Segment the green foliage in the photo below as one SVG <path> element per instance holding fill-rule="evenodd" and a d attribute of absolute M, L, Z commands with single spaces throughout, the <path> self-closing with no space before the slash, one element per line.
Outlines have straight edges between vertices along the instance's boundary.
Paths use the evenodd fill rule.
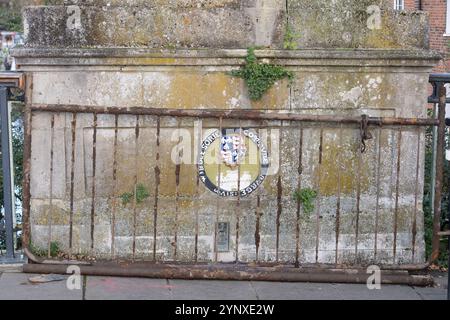
<path fill-rule="evenodd" d="M 32 243 L 30 242 L 29 244 L 29 248 L 31 252 L 35 255 L 39 257 L 47 257 L 48 255 L 48 249 L 44 249 L 40 247 L 36 246 Z M 54 258 L 58 257 L 61 252 L 61 247 L 59 242 L 55 241 L 54 241 L 50 243 L 50 257 Z"/>
<path fill-rule="evenodd" d="M 306 189 L 300 189 L 295 191 L 293 196 L 295 201 L 299 201 L 303 208 L 304 213 L 309 214 L 310 214 L 314 211 L 315 207 L 314 202 L 316 200 L 317 196 L 317 192 L 315 190 L 308 188 L 304 188 Z"/>
<path fill-rule="evenodd" d="M 231 72 L 232 76 L 244 79 L 249 89 L 249 96 L 251 100 L 260 100 L 267 91 L 274 85 L 276 81 L 288 78 L 291 82 L 294 76 L 292 72 L 286 70 L 284 67 L 270 64 L 261 63 L 256 56 L 253 48 L 249 48 L 246 59 L 246 65 L 239 70 L 235 70 Z"/>
<path fill-rule="evenodd" d="M 0 30 L 10 31 L 17 32 L 22 32 L 23 30 L 22 21 L 22 17 L 20 11 L 21 10 L 14 10 L 9 8 L 1 7 L 0 8 Z"/>
<path fill-rule="evenodd" d="M 136 188 L 136 200 L 138 204 L 139 204 L 145 201 L 150 195 L 149 191 L 147 189 L 143 184 L 139 184 Z"/>
<path fill-rule="evenodd" d="M 142 184 L 138 184 L 136 187 L 136 203 L 139 204 L 143 203 L 150 195 L 150 194 L 147 188 Z M 135 192 L 126 192 L 128 193 L 123 193 L 120 197 L 122 201 L 122 204 L 125 206 L 132 202 L 135 196 Z"/>
<path fill-rule="evenodd" d="M 296 50 L 298 47 L 298 43 L 297 45 L 296 38 L 299 36 L 293 32 L 292 28 L 288 25 L 286 28 L 283 46 L 285 50 Z"/>
<path fill-rule="evenodd" d="M 128 193 L 123 193 L 120 197 L 122 201 L 122 204 L 125 206 L 130 203 L 134 196 L 134 194 L 132 193 L 126 192 Z"/>

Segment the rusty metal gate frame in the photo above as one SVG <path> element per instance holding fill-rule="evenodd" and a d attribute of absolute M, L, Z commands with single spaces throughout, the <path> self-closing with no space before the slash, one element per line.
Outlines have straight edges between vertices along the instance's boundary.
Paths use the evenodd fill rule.
<path fill-rule="evenodd" d="M 24 230 L 23 240 L 30 263 L 24 266 L 24 272 L 50 273 L 54 272 L 65 273 L 64 265 L 81 264 L 83 274 L 178 278 L 275 280 L 290 281 L 331 281 L 338 279 L 339 282 L 364 282 L 367 277 L 364 272 L 354 273 L 348 271 L 348 267 L 335 264 L 331 265 L 321 264 L 299 264 L 298 245 L 295 265 L 289 266 L 276 263 L 263 263 L 256 266 L 239 264 L 207 266 L 201 264 L 155 263 L 148 265 L 134 264 L 102 263 L 80 263 L 76 261 L 63 261 L 35 258 L 28 247 L 30 236 L 30 207 L 31 201 L 30 186 L 31 150 L 31 124 L 33 112 L 58 113 L 73 114 L 72 129 L 72 139 L 77 114 L 94 114 L 93 137 L 93 161 L 95 161 L 95 146 L 97 130 L 97 115 L 114 115 L 116 120 L 116 136 L 117 134 L 117 120 L 120 115 L 147 116 L 163 117 L 210 118 L 218 119 L 220 125 L 224 119 L 264 121 L 281 121 L 340 125 L 345 124 L 359 126 L 361 133 L 361 155 L 365 149 L 365 140 L 371 137 L 368 129 L 376 128 L 380 130 L 386 127 L 399 126 L 418 127 L 419 137 L 418 148 L 420 152 L 420 127 L 438 126 L 438 147 L 436 161 L 436 178 L 434 210 L 435 216 L 432 257 L 426 264 L 416 265 L 385 265 L 380 267 L 389 275 L 391 271 L 393 279 L 384 280 L 388 283 L 398 282 L 403 283 L 428 284 L 430 279 L 405 280 L 403 271 L 414 271 L 426 269 L 439 255 L 439 237 L 440 228 L 439 219 L 441 212 L 442 186 L 444 158 L 445 130 L 445 104 L 446 100 L 445 89 L 442 84 L 439 93 L 439 119 L 429 119 L 380 117 L 354 117 L 311 115 L 275 112 L 271 113 L 249 110 L 232 110 L 228 111 L 206 110 L 183 110 L 175 109 L 100 107 L 73 105 L 49 105 L 27 104 L 25 112 L 24 180 L 23 220 Z M 399 170 L 401 165 L 400 158 L 397 156 L 396 213 L 396 218 L 399 196 Z M 73 209 L 73 183 L 74 173 L 71 169 L 71 212 Z M 360 191 L 358 187 L 357 194 L 357 209 L 359 212 Z M 419 176 L 419 153 L 418 151 L 416 175 Z M 402 129 L 398 130 L 398 140 L 401 141 Z M 31 80 L 27 85 L 27 92 L 30 92 Z M 352 268 L 363 270 L 363 266 L 353 266 Z M 135 134 L 139 135 L 139 125 L 137 125 Z M 95 183 L 93 183 L 93 197 L 95 197 Z M 299 271 L 309 268 L 307 274 Z M 158 171 L 154 171 L 158 181 Z M 54 124 L 54 115 L 52 121 L 52 131 Z M 416 187 L 416 206 L 418 194 Z M 155 198 L 159 194 L 156 188 Z M 160 132 L 160 124 L 156 129 Z M 412 227 L 416 229 L 416 221 Z M 395 232 L 397 223 L 394 221 Z M 280 218 L 280 211 L 276 217 Z M 297 225 L 297 238 L 299 232 Z"/>

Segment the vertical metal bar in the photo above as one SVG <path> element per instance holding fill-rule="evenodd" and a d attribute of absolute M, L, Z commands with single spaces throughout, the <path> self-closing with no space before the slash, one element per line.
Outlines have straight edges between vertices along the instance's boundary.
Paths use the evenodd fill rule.
<path fill-rule="evenodd" d="M 71 130 L 71 158 L 70 163 L 71 161 L 70 178 L 70 188 L 69 221 L 69 256 L 72 257 L 73 243 L 73 226 L 74 204 L 74 190 L 75 168 L 75 159 L 76 137 L 77 113 L 72 113 Z"/>
<path fill-rule="evenodd" d="M 280 229 L 281 217 L 283 210 L 282 202 L 283 190 L 282 180 L 281 173 L 282 175 L 281 168 L 281 159 L 282 141 L 283 127 L 281 123 L 281 126 L 279 134 L 279 144 L 278 167 L 279 173 L 278 171 L 277 192 L 277 205 L 276 228 L 276 262 L 279 262 L 279 255 L 280 235 Z"/>
<path fill-rule="evenodd" d="M 236 257 L 235 262 L 238 263 L 239 259 L 239 243 L 240 229 L 241 207 L 241 165 L 242 164 L 238 163 L 238 186 L 237 184 L 238 196 L 236 206 L 236 242 L 235 253 Z M 240 140 L 242 137 L 242 129 L 241 122 L 239 119 L 239 130 Z"/>
<path fill-rule="evenodd" d="M 433 125 L 432 130 L 432 159 L 431 166 L 432 164 L 431 173 L 431 181 L 430 183 L 431 187 L 430 198 L 431 216 L 434 217 L 434 213 L 435 194 L 436 190 L 434 186 L 436 186 L 436 163 L 437 165 L 436 157 L 437 147 L 438 127 Z M 433 114 L 432 118 L 433 120 L 437 118 L 438 114 L 438 104 L 433 104 Z M 433 89 L 437 90 L 436 84 Z"/>
<path fill-rule="evenodd" d="M 90 232 L 91 242 L 91 250 L 95 249 L 94 248 L 95 216 L 95 209 L 96 187 L 96 169 L 97 147 L 97 122 L 98 118 L 97 113 L 94 113 L 93 128 L 93 140 L 92 153 L 93 151 L 92 160 L 93 171 L 92 182 L 92 187 L 91 194 L 92 198 L 91 203 L 91 228 Z"/>
<path fill-rule="evenodd" d="M 336 232 L 335 230 L 336 238 L 336 243 L 335 264 L 337 265 L 339 261 L 339 240 L 340 234 L 341 212 L 341 192 L 342 194 L 341 186 L 342 172 L 341 174 L 342 168 L 342 156 L 343 134 L 343 127 L 340 123 L 339 130 L 339 145 L 337 159 L 338 184 L 337 193 L 336 217 Z"/>
<path fill-rule="evenodd" d="M 175 262 L 177 259 L 178 240 L 179 218 L 179 206 L 180 190 L 179 192 L 180 186 L 181 163 L 182 155 L 182 150 L 179 149 L 179 144 L 181 143 L 180 128 L 180 123 L 178 120 L 178 142 L 176 148 L 177 157 L 176 161 L 175 172 L 175 179 L 176 187 L 175 194 L 176 192 L 175 199 L 175 230 L 173 246 L 174 248 L 173 257 Z"/>
<path fill-rule="evenodd" d="M 431 262 L 433 262 L 438 259 L 440 251 L 440 238 L 439 234 L 441 226 L 441 206 L 443 183 L 444 150 L 445 144 L 445 140 L 446 126 L 445 122 L 446 102 L 446 88 L 443 82 L 438 85 L 439 93 L 439 98 L 438 115 L 439 123 L 437 140 L 436 161 L 436 177 L 435 192 L 434 207 L 433 230 L 433 234 Z"/>
<path fill-rule="evenodd" d="M 199 223 L 200 189 L 200 176 L 201 175 L 197 174 L 196 185 L 196 196 L 195 209 L 196 207 L 195 214 L 195 254 L 195 262 L 198 262 L 198 251 L 199 229 Z M 197 138 L 197 156 L 196 160 L 197 170 L 198 171 L 200 163 L 200 154 L 202 149 L 203 137 L 203 122 L 199 117 L 198 122 L 198 126 L 196 140 Z"/>
<path fill-rule="evenodd" d="M 361 208 L 361 185 L 362 163 L 362 157 L 363 151 L 360 146 L 363 144 L 363 140 L 361 134 L 359 137 L 358 151 L 357 166 L 357 188 L 356 211 L 356 220 L 355 225 L 356 223 L 355 230 L 355 259 L 357 264 L 359 262 L 358 255 L 358 247 L 360 222 Z"/>
<path fill-rule="evenodd" d="M 415 189 L 415 196 L 413 216 L 412 235 L 412 261 L 414 264 L 415 260 L 416 247 L 417 227 L 418 204 L 419 192 L 419 187 L 420 165 L 421 142 L 421 130 L 419 127 L 417 130 L 417 147 L 416 166 Z"/>
<path fill-rule="evenodd" d="M 156 149 L 156 164 L 154 170 L 155 174 L 155 178 L 154 211 L 154 217 L 153 240 L 153 260 L 156 261 L 157 233 L 157 229 L 158 207 L 159 193 L 160 179 L 161 171 L 159 166 L 160 158 L 160 142 L 161 122 L 161 118 L 157 116 Z"/>
<path fill-rule="evenodd" d="M 195 229 L 194 248 L 194 260 L 197 264 L 198 260 L 198 253 L 199 233 L 199 216 L 198 207 L 196 211 L 195 209 Z M 201 176 L 197 175 L 196 188 L 196 202 L 195 206 L 197 206 L 198 206 L 200 196 L 200 177 Z"/>
<path fill-rule="evenodd" d="M 260 230 L 261 210 L 261 197 L 258 193 L 257 197 L 256 216 L 255 236 L 256 255 L 255 258 L 256 262 L 259 262 L 259 253 L 261 237 L 260 236 Z"/>
<path fill-rule="evenodd" d="M 255 258 L 256 262 L 259 262 L 260 255 L 261 233 L 261 224 L 262 210 L 261 206 L 262 188 L 263 190 L 262 185 L 261 188 L 258 188 L 257 193 L 256 213 L 255 230 Z M 258 129 L 259 133 L 262 140 L 266 147 L 268 147 L 268 133 L 267 129 L 262 130 Z"/>
<path fill-rule="evenodd" d="M 296 225 L 296 246 L 295 265 L 296 269 L 300 267 L 300 245 L 301 247 L 300 240 L 301 242 L 300 235 L 301 212 L 301 204 L 300 199 L 297 199 Z M 298 184 L 297 186 L 299 192 L 302 186 L 303 161 L 303 142 L 304 144 L 303 138 L 304 134 L 303 125 L 299 124 L 301 125 L 300 131 L 299 148 L 299 158 L 298 175 Z"/>
<path fill-rule="evenodd" d="M 221 196 L 219 193 L 216 204 L 216 214 L 215 229 L 214 242 L 215 262 L 219 261 L 218 260 L 218 242 L 217 244 L 218 238 L 217 239 L 218 233 L 219 213 L 220 206 Z M 221 163 L 219 160 L 218 165 L 218 188 L 220 194 L 221 186 Z M 219 122 L 219 144 L 221 144 L 223 125 L 223 119 L 224 118 L 220 117 Z"/>
<path fill-rule="evenodd" d="M 397 250 L 398 225 L 399 197 L 400 180 L 401 160 L 401 152 L 402 136 L 403 132 L 401 128 L 398 133 L 397 148 L 397 159 L 396 178 L 396 182 L 395 193 L 396 191 L 395 199 L 394 222 L 394 227 L 393 234 L 394 232 L 393 249 L 393 264 L 396 264 Z"/>
<path fill-rule="evenodd" d="M 56 115 L 52 114 L 51 121 L 51 136 L 50 165 L 50 185 L 49 196 L 50 198 L 48 218 L 48 227 L 49 225 L 48 234 L 48 249 L 47 247 L 48 252 L 47 252 L 49 259 L 51 256 L 51 251 L 52 235 L 53 213 L 53 182 L 54 160 L 54 132 L 55 120 L 55 116 Z"/>
<path fill-rule="evenodd" d="M 323 150 L 324 134 L 324 130 L 322 125 L 321 124 L 320 130 L 320 134 L 319 155 L 319 159 L 318 170 L 316 186 L 317 190 L 317 198 L 316 221 L 316 255 L 315 259 L 317 264 L 319 261 L 319 250 L 320 230 L 320 223 L 321 217 L 320 212 L 321 208 L 320 207 L 320 196 L 321 178 L 321 174 L 323 158 Z"/>
<path fill-rule="evenodd" d="M 140 124 L 139 126 L 140 116 L 138 115 L 136 116 L 135 137 L 135 163 L 134 184 L 133 217 L 133 235 L 132 250 L 133 260 L 135 259 L 136 251 L 136 239 L 137 219 L 137 196 L 138 174 L 138 159 L 139 149 L 138 144 L 140 133 Z"/>
<path fill-rule="evenodd" d="M 118 163 L 117 159 L 118 145 L 118 132 L 119 114 L 115 115 L 114 139 L 114 143 L 113 166 L 113 200 L 112 204 L 111 223 L 111 253 L 113 260 L 115 257 L 115 236 L 116 220 L 116 216 L 118 197 L 117 171 Z"/>
<path fill-rule="evenodd" d="M 379 221 L 379 214 L 380 200 L 381 182 L 380 184 L 381 176 L 381 154 L 382 150 L 381 145 L 381 137 L 382 131 L 381 127 L 378 131 L 377 139 L 376 166 L 376 201 L 375 224 L 375 228 L 374 251 L 374 257 L 375 261 L 376 261 L 378 253 L 378 241 Z"/>
<path fill-rule="evenodd" d="M 22 216 L 23 224 L 23 246 L 28 249 L 30 242 L 30 179 L 31 157 L 31 143 L 32 137 L 31 133 L 32 119 L 32 112 L 28 102 L 25 108 L 24 123 L 24 152 L 23 157 L 24 161 L 23 168 L 23 218 Z M 30 85 L 28 81 L 27 86 Z"/>
<path fill-rule="evenodd" d="M 13 223 L 13 188 L 11 172 L 12 168 L 11 158 L 10 139 L 11 139 L 8 100 L 8 88 L 4 87 L 0 87 L 1 130 L 1 142 L 3 177 L 3 186 L 4 208 L 5 216 L 6 238 L 6 248 L 7 258 L 15 258 L 14 248 Z"/>

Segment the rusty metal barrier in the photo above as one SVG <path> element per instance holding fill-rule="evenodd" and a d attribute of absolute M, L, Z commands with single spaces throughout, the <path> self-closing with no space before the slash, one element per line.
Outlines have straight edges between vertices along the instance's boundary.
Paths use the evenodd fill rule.
<path fill-rule="evenodd" d="M 72 253 L 73 241 L 74 197 L 74 170 L 77 117 L 81 114 L 89 114 L 93 116 L 92 129 L 92 176 L 90 218 L 90 248 L 94 249 L 96 206 L 96 175 L 98 120 L 98 115 L 108 115 L 114 118 L 114 143 L 113 182 L 117 185 L 117 143 L 119 131 L 119 116 L 132 116 L 136 118 L 135 137 L 138 142 L 140 132 L 139 119 L 143 116 L 150 116 L 156 118 L 156 164 L 154 168 L 154 188 L 152 260 L 158 263 L 157 250 L 159 188 L 161 184 L 160 144 L 161 120 L 166 117 L 175 118 L 216 119 L 221 132 L 224 121 L 230 119 L 241 121 L 280 121 L 299 124 L 295 129 L 300 130 L 298 184 L 300 189 L 303 168 L 301 159 L 305 145 L 303 135 L 309 124 L 320 130 L 319 157 L 318 161 L 319 171 L 316 183 L 320 184 L 321 175 L 320 167 L 323 162 L 324 135 L 325 125 L 329 125 L 338 130 L 341 145 L 344 125 L 359 131 L 360 152 L 357 152 L 357 164 L 355 240 L 355 255 L 358 255 L 358 239 L 361 234 L 361 191 L 362 156 L 367 150 L 366 141 L 374 138 L 379 149 L 375 151 L 376 173 L 376 214 L 374 249 L 376 258 L 378 250 L 379 211 L 381 198 L 380 166 L 382 166 L 380 138 L 384 129 L 394 133 L 397 146 L 392 149 L 397 151 L 395 167 L 396 175 L 394 191 L 393 252 L 392 264 L 387 264 L 384 268 L 413 269 L 424 269 L 426 264 L 410 265 L 397 263 L 397 248 L 398 224 L 400 212 L 400 172 L 402 168 L 402 139 L 405 134 L 405 130 L 414 131 L 417 139 L 416 146 L 416 165 L 414 171 L 416 185 L 414 199 L 414 208 L 412 228 L 412 261 L 414 261 L 417 247 L 417 211 L 420 192 L 418 185 L 420 177 L 423 128 L 429 126 L 439 126 L 439 146 L 443 145 L 443 130 L 445 130 L 445 121 L 432 119 L 373 117 L 350 117 L 309 115 L 275 112 L 271 113 L 247 110 L 218 111 L 210 110 L 177 110 L 142 108 L 102 108 L 85 106 L 43 105 L 33 105 L 27 107 L 25 123 L 26 128 L 24 199 L 24 243 L 28 245 L 30 238 L 30 204 L 31 129 L 32 115 L 40 113 L 51 114 L 50 138 L 51 152 L 49 167 L 50 175 L 50 208 L 53 204 L 52 191 L 52 180 L 54 167 L 55 129 L 55 115 L 62 113 L 72 116 L 70 132 L 72 146 L 70 155 L 69 238 L 69 252 Z M 280 257 L 280 220 L 284 212 L 283 203 L 283 187 L 280 173 L 278 174 L 276 185 L 278 195 L 276 201 L 276 244 L 275 263 L 284 263 Z M 264 196 L 256 194 L 255 260 L 259 261 L 261 241 L 261 203 Z M 341 202 L 342 191 L 339 187 L 336 193 L 336 253 L 332 266 L 339 266 L 339 246 L 342 203 Z M 235 238 L 236 262 L 239 262 L 239 247 L 241 214 L 241 195 L 239 192 L 236 198 L 236 215 Z M 321 227 L 320 201 L 317 201 L 315 240 L 315 262 L 319 264 L 319 247 Z M 440 212 L 442 173 L 442 160 L 437 160 L 436 196 L 435 207 L 436 213 Z M 303 266 L 300 255 L 300 204 L 298 203 L 296 217 L 296 243 L 295 266 Z M 133 210 L 133 224 L 132 260 L 136 259 L 136 197 L 132 200 Z M 180 212 L 180 166 L 176 166 L 176 212 Z M 112 212 L 112 227 L 114 232 L 118 202 L 115 185 L 114 190 Z M 198 263 L 198 237 L 198 215 L 196 215 L 195 246 L 195 255 L 191 263 Z M 177 262 L 178 250 L 178 233 L 179 225 L 175 226 L 173 260 Z M 48 253 L 50 257 L 52 237 L 52 219 L 49 219 L 48 238 Z M 113 235 L 112 242 L 111 259 L 116 258 Z M 342 178 L 341 166 L 337 165 L 338 179 Z M 197 178 L 196 186 L 198 195 L 200 182 Z M 217 255 L 218 251 L 216 247 L 214 261 L 218 262 Z M 136 189 L 137 179 L 136 173 L 133 178 Z M 136 156 L 138 151 L 136 142 L 135 148 Z M 343 156 L 340 151 L 338 158 Z M 179 223 L 177 216 L 175 224 Z M 358 265 L 357 259 L 353 265 Z M 443 159 L 443 155 L 436 158 Z"/>

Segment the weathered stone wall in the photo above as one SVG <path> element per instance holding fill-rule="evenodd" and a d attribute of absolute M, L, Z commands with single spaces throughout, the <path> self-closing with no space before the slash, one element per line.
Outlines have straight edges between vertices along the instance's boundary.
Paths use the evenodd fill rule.
<path fill-rule="evenodd" d="M 64 5 L 29 7 L 24 13 L 28 46 L 87 47 L 95 46 L 114 47 L 191 48 L 211 47 L 216 48 L 245 48 L 251 46 L 261 46 L 282 49 L 286 30 L 290 28 L 299 48 L 424 48 L 428 46 L 427 14 L 415 12 L 394 12 L 390 4 L 386 5 L 384 0 L 341 0 L 337 1 L 321 0 L 263 0 L 165 1 L 142 1 L 138 0 L 122 1 L 111 1 L 103 0 L 75 1 L 53 1 Z M 367 26 L 370 15 L 367 11 L 371 5 L 377 5 L 382 11 L 382 28 L 371 30 Z M 80 22 L 80 27 L 72 27 Z"/>
<path fill-rule="evenodd" d="M 437 58 L 427 51 L 427 17 L 416 13 L 401 15 L 383 10 L 382 29 L 368 30 L 366 7 L 379 1 L 238 1 L 93 1 L 64 1 L 65 6 L 31 7 L 25 11 L 28 45 L 15 52 L 18 66 L 29 74 L 28 105 L 72 105 L 106 107 L 233 110 L 238 109 L 348 116 L 426 117 L 428 74 Z M 171 157 L 178 139 L 172 135 L 178 127 L 194 134 L 195 119 L 163 117 L 160 124 L 160 145 L 157 149 L 157 117 L 121 115 L 118 119 L 117 184 L 113 180 L 115 116 L 98 115 L 95 172 L 93 178 L 93 114 L 78 114 L 76 123 L 73 252 L 106 257 L 132 257 L 135 239 L 135 257 L 152 258 L 154 245 L 155 165 L 161 169 L 157 222 L 156 255 L 159 260 L 193 262 L 195 254 L 195 236 L 198 228 L 198 261 L 215 261 L 214 242 L 216 221 L 231 222 L 230 252 L 217 254 L 218 261 L 277 261 L 291 263 L 295 261 L 297 241 L 296 224 L 300 226 L 299 250 L 301 263 L 419 263 L 424 261 L 422 196 L 424 163 L 424 131 L 416 128 L 370 128 L 374 138 L 367 142 L 367 150 L 359 160 L 360 134 L 358 126 L 338 126 L 284 122 L 256 122 L 223 120 L 222 128 L 247 127 L 281 133 L 281 139 L 267 140 L 273 172 L 255 193 L 241 200 L 239 216 L 236 198 L 220 198 L 201 184 L 197 187 L 197 166 L 182 163 L 178 202 L 176 195 L 176 167 Z M 72 149 L 72 113 L 56 113 L 52 140 L 51 113 L 34 112 L 32 120 L 31 205 L 31 233 L 33 243 L 46 248 L 51 217 L 52 239 L 68 250 Z M 287 81 L 279 81 L 258 103 L 249 100 L 245 82 L 226 73 L 241 66 L 248 46 L 262 45 L 270 48 L 256 52 L 265 61 L 283 65 L 294 73 L 294 81 L 289 88 Z M 300 183 L 319 191 L 319 197 L 314 214 L 301 214 L 297 221 L 297 204 L 292 195 Z M 132 206 L 122 204 L 118 196 L 133 189 L 135 174 L 151 195 L 134 210 Z M 81 29 L 68 29 L 68 4 L 81 6 Z M 282 48 L 288 23 L 300 50 L 275 50 Z M 205 119 L 203 137 L 207 137 L 207 129 L 219 129 L 218 120 Z M 94 206 L 94 250 L 91 250 L 91 222 L 92 202 Z M 239 223 L 239 245 L 236 251 L 236 219 Z M 359 216 L 357 212 L 357 188 L 361 193 Z M 139 121 L 139 136 L 136 141 L 136 121 Z M 54 170 L 50 170 L 52 144 Z M 299 175 L 300 157 L 303 170 Z"/>

